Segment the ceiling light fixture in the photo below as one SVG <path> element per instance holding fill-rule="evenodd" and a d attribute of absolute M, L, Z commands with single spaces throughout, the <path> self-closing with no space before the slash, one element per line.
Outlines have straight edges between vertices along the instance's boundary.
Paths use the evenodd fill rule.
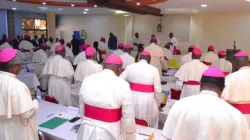
<path fill-rule="evenodd" d="M 139 2 L 135 4 L 138 6 L 141 4 Z"/>
<path fill-rule="evenodd" d="M 87 14 L 87 12 L 83 12 L 83 14 Z"/>
<path fill-rule="evenodd" d="M 64 9 L 62 8 L 57 9 L 60 11 L 61 11 Z"/>
<path fill-rule="evenodd" d="M 46 5 L 46 3 L 44 2 L 41 4 Z"/>
<path fill-rule="evenodd" d="M 70 5 L 73 7 L 76 5 L 72 4 Z"/>
<path fill-rule="evenodd" d="M 96 8 L 99 6 L 95 5 L 93 6 Z"/>
<path fill-rule="evenodd" d="M 12 10 L 16 10 L 16 8 L 12 8 Z"/>
<path fill-rule="evenodd" d="M 85 11 L 89 11 L 89 9 L 84 9 Z"/>
<path fill-rule="evenodd" d="M 207 7 L 207 5 L 206 4 L 202 4 L 201 7 Z"/>
<path fill-rule="evenodd" d="M 16 0 L 11 0 L 14 2 L 16 2 Z"/>

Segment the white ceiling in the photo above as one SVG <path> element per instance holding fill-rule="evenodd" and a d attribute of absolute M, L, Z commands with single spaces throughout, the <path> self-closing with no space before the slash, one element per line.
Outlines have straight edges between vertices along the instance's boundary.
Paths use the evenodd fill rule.
<path fill-rule="evenodd" d="M 200 11 L 205 12 L 250 12 L 250 2 L 246 2 L 246 0 L 170 0 L 168 1 L 163 3 L 152 5 L 154 7 L 159 8 L 162 10 L 162 14 L 171 13 L 191 13 Z M 206 4 L 209 5 L 205 8 L 202 8 L 201 5 L 202 4 Z"/>
<path fill-rule="evenodd" d="M 246 2 L 246 0 L 170 0 L 168 1 L 163 3 L 152 5 L 154 7 L 159 8 L 162 10 L 162 14 L 175 13 L 193 13 L 201 11 L 204 12 L 250 12 L 250 2 Z M 0 0 L 0 9 L 6 9 L 17 8 L 17 10 L 23 11 L 27 11 L 41 13 L 46 13 L 49 11 L 53 11 L 57 13 L 55 14 L 83 14 L 85 8 L 73 7 L 51 6 L 39 4 L 31 4 L 15 2 L 10 1 Z M 113 9 L 105 8 L 88 8 L 89 10 L 88 14 L 114 14 L 114 10 Z M 53 0 L 56 1 L 66 1 L 77 2 L 82 1 L 80 2 L 87 1 L 88 0 Z M 200 4 L 205 4 L 209 5 L 206 8 L 202 8 Z M 39 7 L 43 7 L 40 10 Z"/>

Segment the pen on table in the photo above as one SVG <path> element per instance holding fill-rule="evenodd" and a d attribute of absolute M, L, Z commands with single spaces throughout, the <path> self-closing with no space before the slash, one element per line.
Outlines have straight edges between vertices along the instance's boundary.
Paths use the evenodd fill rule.
<path fill-rule="evenodd" d="M 47 118 L 50 117 L 56 113 L 53 113 L 49 115 L 48 114 Z"/>
<path fill-rule="evenodd" d="M 140 135 L 147 136 L 151 136 L 146 134 L 141 133 L 137 133 Z"/>

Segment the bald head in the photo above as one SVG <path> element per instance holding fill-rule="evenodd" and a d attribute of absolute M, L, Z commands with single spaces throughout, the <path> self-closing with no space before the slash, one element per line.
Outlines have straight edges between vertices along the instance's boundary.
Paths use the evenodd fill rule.
<path fill-rule="evenodd" d="M 235 65 L 236 70 L 238 70 L 243 67 L 248 66 L 249 66 L 249 57 L 248 56 L 236 57 L 234 55 Z"/>

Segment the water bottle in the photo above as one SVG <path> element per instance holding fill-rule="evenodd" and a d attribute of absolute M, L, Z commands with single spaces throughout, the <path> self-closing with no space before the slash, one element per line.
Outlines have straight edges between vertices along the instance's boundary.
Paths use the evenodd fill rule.
<path fill-rule="evenodd" d="M 36 92 L 37 98 L 39 102 L 42 100 L 41 93 L 40 89 L 37 89 Z"/>

